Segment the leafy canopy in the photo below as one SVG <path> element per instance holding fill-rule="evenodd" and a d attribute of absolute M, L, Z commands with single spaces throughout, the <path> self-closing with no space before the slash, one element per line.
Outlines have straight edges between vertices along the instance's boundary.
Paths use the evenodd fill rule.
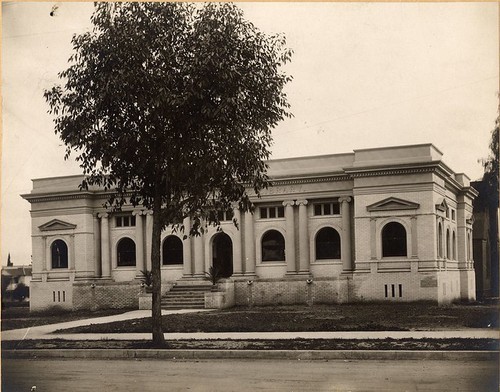
<path fill-rule="evenodd" d="M 73 150 L 87 177 L 81 187 L 96 185 L 116 191 L 118 196 L 109 201 L 115 206 L 121 206 L 128 196 L 134 205 L 142 204 L 147 208 L 153 208 L 155 198 L 162 198 L 161 226 L 180 222 L 183 217 L 192 216 L 195 232 L 202 216 L 212 223 L 218 223 L 216 211 L 227 210 L 235 200 L 244 211 L 252 207 L 244 188 L 249 185 L 257 192 L 268 184 L 265 161 L 270 156 L 271 130 L 278 122 L 291 115 L 283 87 L 292 79 L 281 71 L 281 67 L 290 60 L 291 51 L 285 48 L 285 38 L 280 35 L 268 36 L 244 19 L 242 11 L 233 4 L 213 3 L 198 5 L 187 3 L 96 3 L 92 18 L 93 30 L 72 38 L 73 51 L 68 68 L 59 74 L 63 84 L 45 92 L 46 99 L 55 118 L 55 131 L 67 145 L 66 160 Z"/>

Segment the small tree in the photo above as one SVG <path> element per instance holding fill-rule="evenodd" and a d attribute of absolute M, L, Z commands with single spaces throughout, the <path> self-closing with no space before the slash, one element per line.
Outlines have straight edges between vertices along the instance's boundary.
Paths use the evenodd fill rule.
<path fill-rule="evenodd" d="M 11 257 L 9 252 L 8 255 L 7 266 L 13 266 L 12 262 L 11 261 Z"/>
<path fill-rule="evenodd" d="M 291 78 L 280 71 L 280 67 L 290 59 L 291 52 L 284 47 L 285 41 L 282 36 L 266 36 L 243 18 L 242 11 L 230 3 L 209 3 L 202 6 L 188 3 L 138 3 L 96 3 L 92 19 L 93 31 L 72 37 L 73 49 L 69 68 L 59 74 L 65 84 L 45 92 L 46 99 L 55 118 L 55 131 L 67 146 L 65 158 L 74 150 L 86 176 L 81 186 L 86 188 L 93 183 L 116 191 L 106 205 L 119 209 L 126 201 L 153 210 L 152 256 L 153 304 L 152 308 L 153 342 L 158 345 L 164 344 L 161 320 L 160 232 L 168 226 L 181 230 L 184 217 L 191 216 L 192 226 L 188 234 L 197 235 L 204 229 L 202 221 L 218 226 L 218 212 L 227 210 L 235 201 L 244 212 L 252 208 L 244 185 L 249 186 L 257 193 L 267 185 L 266 160 L 270 156 L 271 129 L 290 113 L 283 87 Z"/>

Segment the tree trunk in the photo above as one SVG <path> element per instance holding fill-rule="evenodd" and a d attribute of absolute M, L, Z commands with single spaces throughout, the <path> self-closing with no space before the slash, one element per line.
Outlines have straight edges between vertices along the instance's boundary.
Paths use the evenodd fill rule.
<path fill-rule="evenodd" d="M 152 270 L 152 342 L 155 347 L 161 347 L 165 346 L 165 341 L 162 328 L 161 305 L 161 272 L 160 253 L 161 231 L 161 223 L 160 219 L 161 207 L 161 197 L 156 195 L 153 208 L 153 221 L 152 244 L 151 262 Z"/>

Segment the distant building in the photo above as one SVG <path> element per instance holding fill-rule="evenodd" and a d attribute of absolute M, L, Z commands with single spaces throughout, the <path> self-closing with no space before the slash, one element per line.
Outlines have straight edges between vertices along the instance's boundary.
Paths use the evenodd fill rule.
<path fill-rule="evenodd" d="M 21 300 L 25 300 L 29 299 L 29 289 L 32 276 L 32 265 L 12 266 L 3 266 L 1 271 L 2 281 L 2 291 L 3 301 Z M 22 285 L 28 289 L 20 290 L 20 285 Z M 20 292 L 16 292 L 17 289 Z"/>
<path fill-rule="evenodd" d="M 427 300 L 442 304 L 457 300 L 474 300 L 476 291 L 472 247 L 473 200 L 477 194 L 466 175 L 453 172 L 442 160 L 442 153 L 432 144 L 356 150 L 352 153 L 273 160 L 269 162 L 269 173 L 274 185 L 252 200 L 256 207 L 254 214 L 240 212 L 237 208 L 223 216 L 222 233 L 211 228 L 203 236 L 183 239 L 181 234 L 165 230 L 161 238 L 163 291 L 169 291 L 173 286 L 196 284 L 205 281 L 210 265 L 218 266 L 225 278 L 225 286 L 236 304 L 264 304 L 335 303 L 365 301 L 410 301 Z M 150 211 L 128 205 L 120 212 L 112 213 L 101 207 L 109 194 L 100 189 L 77 190 L 83 176 L 33 179 L 33 191 L 22 196 L 31 203 L 33 257 L 32 310 L 60 306 L 71 309 L 138 306 L 141 270 L 150 269 L 152 216 Z M 239 223 L 239 230 L 230 222 L 233 216 Z M 188 228 L 190 224 L 188 217 L 184 223 Z"/>
<path fill-rule="evenodd" d="M 499 233 L 498 229 L 499 225 L 498 195 L 492 194 L 490 189 L 484 181 L 477 181 L 470 184 L 479 192 L 479 196 L 474 200 L 473 251 L 476 275 L 476 292 L 478 298 L 495 297 L 499 297 Z"/>

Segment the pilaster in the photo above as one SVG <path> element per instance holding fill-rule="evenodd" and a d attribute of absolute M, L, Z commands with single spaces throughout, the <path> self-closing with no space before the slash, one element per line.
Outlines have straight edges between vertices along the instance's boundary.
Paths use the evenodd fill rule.
<path fill-rule="evenodd" d="M 245 212 L 245 240 L 244 244 L 245 250 L 245 275 L 255 275 L 255 268 L 256 264 L 255 255 L 255 244 L 254 221 L 254 217 L 252 213 L 248 211 L 249 212 Z"/>
<path fill-rule="evenodd" d="M 110 253 L 109 230 L 109 213 L 98 213 L 101 220 L 101 250 L 102 272 L 102 278 L 111 278 L 111 262 Z"/>
<path fill-rule="evenodd" d="M 310 254 L 309 251 L 309 244 L 308 223 L 307 208 L 308 200 L 299 200 L 295 202 L 299 207 L 299 273 L 309 273 L 310 260 L 309 259 Z"/>
<path fill-rule="evenodd" d="M 233 210 L 233 216 L 238 224 L 238 228 L 235 232 L 233 247 L 233 276 L 240 276 L 243 274 L 242 255 L 242 245 L 241 230 L 239 229 L 241 226 L 241 214 L 239 209 L 236 205 Z"/>
<path fill-rule="evenodd" d="M 339 203 L 341 203 L 342 228 L 341 249 L 341 256 L 343 268 L 343 273 L 350 272 L 354 269 L 352 264 L 351 245 L 351 232 L 350 211 L 349 204 L 352 199 L 351 197 L 339 197 Z"/>
<path fill-rule="evenodd" d="M 293 205 L 295 204 L 293 200 L 288 200 L 283 202 L 283 206 L 285 207 L 286 231 L 285 248 L 285 253 L 287 268 L 287 274 L 296 274 L 297 272 L 296 266 L 295 245 L 294 220 L 294 214 Z"/>

